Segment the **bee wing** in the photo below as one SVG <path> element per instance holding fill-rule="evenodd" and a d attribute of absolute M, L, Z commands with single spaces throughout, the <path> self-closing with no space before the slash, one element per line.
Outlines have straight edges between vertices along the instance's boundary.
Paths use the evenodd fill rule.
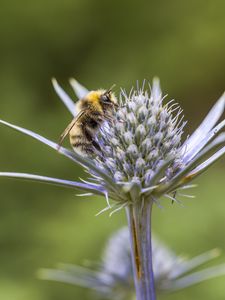
<path fill-rule="evenodd" d="M 60 135 L 60 139 L 58 145 L 58 150 L 59 150 L 65 138 L 69 133 L 76 123 L 81 117 L 85 112 L 85 110 L 83 110 L 79 112 L 70 123 L 66 128 L 62 134 Z"/>

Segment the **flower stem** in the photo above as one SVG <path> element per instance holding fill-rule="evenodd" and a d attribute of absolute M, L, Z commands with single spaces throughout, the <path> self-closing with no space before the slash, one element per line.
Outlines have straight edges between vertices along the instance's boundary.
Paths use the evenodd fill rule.
<path fill-rule="evenodd" d="M 154 285 L 154 280 L 152 260 L 151 233 L 151 220 L 152 202 L 148 200 L 141 200 L 143 201 L 138 201 L 134 204 L 127 207 L 127 215 L 129 227 L 131 242 L 131 250 L 133 269 L 134 281 L 136 293 L 137 300 L 156 300 Z"/>

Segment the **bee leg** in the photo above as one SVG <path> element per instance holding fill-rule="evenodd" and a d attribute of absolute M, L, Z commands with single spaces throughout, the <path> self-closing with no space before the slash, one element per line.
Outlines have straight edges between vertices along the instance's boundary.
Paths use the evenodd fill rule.
<path fill-rule="evenodd" d="M 102 150 L 99 144 L 94 140 L 93 139 L 92 144 L 98 152 L 102 153 Z"/>
<path fill-rule="evenodd" d="M 104 116 L 105 120 L 112 122 L 113 120 L 114 122 L 114 117 L 108 114 L 105 114 L 105 118 Z"/>
<path fill-rule="evenodd" d="M 110 125 L 115 125 L 116 120 L 114 119 L 116 118 L 110 117 L 105 117 L 105 119 L 109 124 Z"/>
<path fill-rule="evenodd" d="M 119 119 L 118 122 L 121 123 L 126 123 L 126 121 L 122 119 Z"/>
<path fill-rule="evenodd" d="M 92 145 L 95 149 L 96 150 L 98 151 L 95 151 L 95 154 L 102 157 L 104 160 L 104 151 L 103 153 L 102 149 L 98 143 L 98 141 L 97 143 L 94 139 L 92 142 Z"/>

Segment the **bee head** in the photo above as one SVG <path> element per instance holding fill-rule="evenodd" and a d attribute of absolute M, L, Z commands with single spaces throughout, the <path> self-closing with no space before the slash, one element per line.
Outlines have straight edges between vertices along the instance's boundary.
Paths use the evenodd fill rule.
<path fill-rule="evenodd" d="M 112 89 L 113 87 L 110 88 L 110 89 L 103 92 L 100 97 L 100 100 L 103 105 L 107 105 L 112 106 L 116 108 L 118 107 L 117 100 L 113 92 L 112 93 Z"/>
<path fill-rule="evenodd" d="M 86 107 L 91 107 L 96 110 L 102 111 L 103 110 L 109 110 L 114 109 L 119 107 L 119 105 L 117 103 L 117 99 L 111 89 L 107 90 L 106 90 L 98 89 L 100 90 L 91 91 L 87 94 L 85 98 L 80 102 L 83 109 Z"/>

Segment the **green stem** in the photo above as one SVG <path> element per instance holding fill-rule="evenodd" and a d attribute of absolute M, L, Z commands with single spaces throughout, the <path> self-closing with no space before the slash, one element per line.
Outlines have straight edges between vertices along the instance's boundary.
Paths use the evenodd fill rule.
<path fill-rule="evenodd" d="M 151 220 L 152 202 L 147 200 L 141 200 L 143 201 L 138 201 L 134 204 L 127 207 L 127 215 L 130 233 L 131 243 L 131 250 L 133 269 L 134 281 L 136 293 L 137 300 L 156 300 L 154 282 L 152 259 L 151 234 Z"/>

